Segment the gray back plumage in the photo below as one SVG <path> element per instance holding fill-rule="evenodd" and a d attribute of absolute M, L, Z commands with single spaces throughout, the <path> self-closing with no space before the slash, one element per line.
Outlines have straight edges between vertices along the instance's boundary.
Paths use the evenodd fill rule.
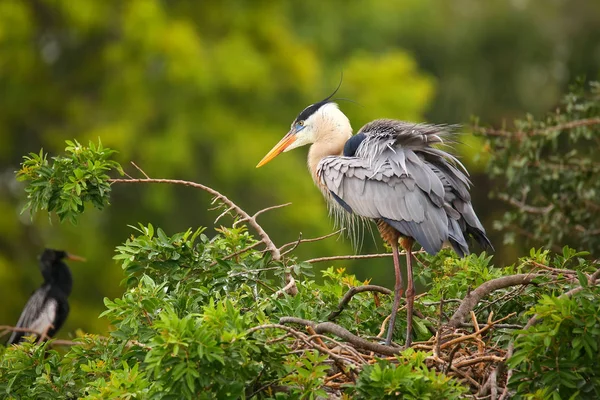
<path fill-rule="evenodd" d="M 465 168 L 455 156 L 432 145 L 452 142 L 452 128 L 437 125 L 415 124 L 395 120 L 379 119 L 366 125 L 356 134 L 364 134 L 364 138 L 352 156 L 327 156 L 318 164 L 317 175 L 329 192 L 332 206 L 339 213 L 342 209 L 356 216 L 383 220 L 404 235 L 414 238 L 430 255 L 439 252 L 445 242 L 449 241 L 457 253 L 462 256 L 469 253 L 467 238 L 472 237 L 487 249 L 492 247 L 479 220 L 472 207 L 469 191 L 470 183 Z"/>

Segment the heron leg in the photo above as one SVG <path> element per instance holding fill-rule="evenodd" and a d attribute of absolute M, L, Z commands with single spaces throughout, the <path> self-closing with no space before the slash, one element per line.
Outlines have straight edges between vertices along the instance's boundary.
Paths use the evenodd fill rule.
<path fill-rule="evenodd" d="M 412 242 L 410 245 L 406 245 L 402 244 L 406 252 L 407 276 L 407 288 L 406 292 L 407 310 L 407 328 L 406 341 L 405 348 L 409 348 L 412 343 L 412 330 L 413 312 L 415 291 L 414 286 L 412 264 L 412 250 L 411 252 Z"/>
<path fill-rule="evenodd" d="M 399 305 L 399 301 L 403 291 L 403 286 L 402 275 L 400 270 L 400 266 L 398 246 L 397 239 L 390 243 L 392 248 L 393 259 L 395 271 L 395 279 L 396 277 L 394 292 L 394 298 L 392 310 L 389 321 L 388 326 L 388 330 L 385 343 L 388 347 L 391 344 L 394 330 L 396 317 Z"/>

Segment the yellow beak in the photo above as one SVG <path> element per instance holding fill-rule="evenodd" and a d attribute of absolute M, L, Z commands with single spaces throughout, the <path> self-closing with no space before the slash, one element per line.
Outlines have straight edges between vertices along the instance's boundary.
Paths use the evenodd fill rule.
<path fill-rule="evenodd" d="M 73 261 L 79 261 L 83 262 L 88 261 L 84 258 L 73 254 L 67 253 L 67 254 L 66 258 Z"/>
<path fill-rule="evenodd" d="M 294 131 L 291 131 L 285 135 L 267 154 L 257 165 L 256 168 L 258 168 L 264 165 L 281 153 L 288 147 L 296 140 L 296 136 Z"/>

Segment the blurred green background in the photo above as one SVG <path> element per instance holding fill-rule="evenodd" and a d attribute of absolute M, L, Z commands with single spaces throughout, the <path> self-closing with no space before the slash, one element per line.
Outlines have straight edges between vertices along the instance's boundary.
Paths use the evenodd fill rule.
<path fill-rule="evenodd" d="M 189 188 L 164 186 L 114 186 L 112 206 L 102 213 L 89 209 L 76 226 L 50 221 L 46 215 L 19 214 L 25 202 L 23 189 L 14 176 L 23 155 L 42 148 L 54 155 L 64 149 L 64 139 L 98 140 L 119 151 L 118 157 L 131 175 L 140 175 L 128 164 L 132 159 L 153 177 L 186 179 L 202 183 L 221 191 L 249 212 L 289 201 L 294 205 L 265 214 L 260 221 L 279 245 L 295 240 L 301 231 L 306 239 L 333 231 L 326 208 L 305 167 L 306 148 L 285 154 L 258 171 L 253 167 L 286 131 L 294 118 L 305 106 L 326 97 L 335 87 L 343 70 L 344 80 L 338 96 L 360 103 L 340 102 L 356 129 L 372 119 L 383 117 L 438 123 L 467 123 L 476 115 L 484 124 L 501 126 L 528 112 L 538 116 L 554 108 L 565 89 L 578 77 L 600 79 L 600 2 L 584 0 L 492 0 L 318 1 L 287 2 L 235 0 L 212 2 L 162 0 L 112 1 L 1 0 L 0 5 L 0 295 L 0 324 L 14 324 L 30 293 L 41 283 L 36 256 L 46 247 L 63 249 L 89 258 L 87 264 L 70 263 L 75 281 L 70 318 L 58 336 L 67 338 L 76 328 L 104 334 L 107 322 L 96 317 L 103 308 L 102 298 L 120 296 L 121 268 L 112 259 L 114 248 L 133 233 L 127 225 L 152 222 L 170 234 L 196 226 L 211 226 L 218 213 L 209 210 L 209 195 Z M 474 204 L 496 246 L 496 264 L 511 263 L 520 250 L 503 247 L 499 232 L 492 232 L 492 222 L 505 206 L 487 199 L 491 182 L 483 175 L 485 156 L 477 139 L 465 134 L 460 151 L 474 178 Z M 389 260 L 342 262 L 362 279 L 372 278 L 375 283 L 390 284 L 393 279 Z M 349 240 L 333 239 L 301 245 L 296 252 L 302 259 L 353 253 Z M 361 253 L 382 251 L 381 243 L 366 236 Z"/>

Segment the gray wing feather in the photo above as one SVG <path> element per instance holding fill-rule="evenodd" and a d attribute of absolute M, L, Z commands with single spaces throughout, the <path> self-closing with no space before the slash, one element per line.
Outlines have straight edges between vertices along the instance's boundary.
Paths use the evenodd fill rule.
<path fill-rule="evenodd" d="M 391 165 L 391 161 L 370 163 L 366 160 L 354 157 L 326 157 L 319 163 L 318 174 L 325 187 L 346 203 L 356 215 L 363 217 L 398 222 L 390 224 L 404 235 L 413 237 L 429 252 L 433 254 L 438 252 L 448 237 L 448 226 L 447 217 L 442 207 L 435 204 L 439 202 L 438 195 L 431 189 L 435 186 L 443 186 L 435 174 L 411 174 L 411 169 L 415 170 L 427 167 L 423 162 L 419 167 L 416 163 L 410 168 L 406 162 L 407 171 L 400 172 Z M 417 179 L 422 176 L 434 182 L 419 185 Z M 396 149 L 390 159 L 395 159 L 399 153 L 405 153 L 405 149 Z M 342 173 L 342 166 L 347 166 L 346 173 Z M 364 180 L 358 177 L 365 175 Z"/>
<path fill-rule="evenodd" d="M 365 133 L 365 138 L 359 145 L 353 157 L 325 157 L 318 165 L 317 174 L 321 182 L 328 191 L 334 194 L 358 216 L 383 220 L 398 230 L 401 234 L 415 238 L 428 253 L 437 253 L 448 239 L 459 255 L 468 254 L 468 246 L 464 236 L 471 234 L 482 244 L 491 246 L 483 228 L 471 205 L 469 191 L 470 182 L 464 167 L 456 157 L 440 149 L 431 147 L 432 144 L 443 144 L 443 138 L 449 140 L 452 133 L 448 127 L 436 125 L 414 124 L 391 120 L 376 120 L 364 126 L 358 133 Z"/>

